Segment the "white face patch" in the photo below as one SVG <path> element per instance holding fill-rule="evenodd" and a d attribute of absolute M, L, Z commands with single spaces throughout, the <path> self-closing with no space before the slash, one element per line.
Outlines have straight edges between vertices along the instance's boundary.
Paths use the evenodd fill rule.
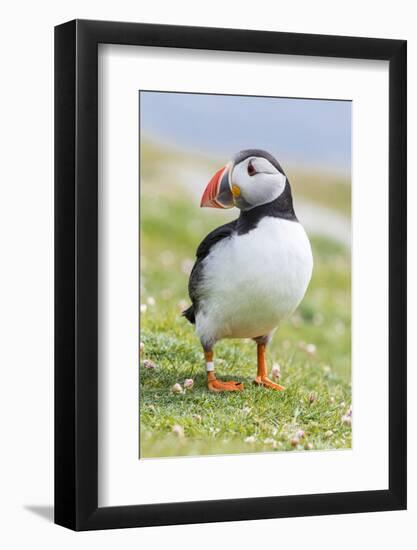
<path fill-rule="evenodd" d="M 234 167 L 230 178 L 232 186 L 236 186 L 240 192 L 240 197 L 249 205 L 241 209 L 248 210 L 256 206 L 269 203 L 279 197 L 285 189 L 286 177 L 274 166 L 266 159 L 262 157 L 249 157 Z M 235 204 L 240 207 L 238 197 Z"/>

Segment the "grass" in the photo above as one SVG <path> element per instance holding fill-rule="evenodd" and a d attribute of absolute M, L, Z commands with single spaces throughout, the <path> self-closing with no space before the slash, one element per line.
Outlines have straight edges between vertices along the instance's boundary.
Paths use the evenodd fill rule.
<path fill-rule="evenodd" d="M 145 457 L 239 453 L 243 452 L 349 448 L 351 444 L 351 428 L 341 420 L 351 404 L 350 275 L 350 254 L 342 245 L 323 238 L 311 238 L 315 264 L 312 281 L 301 306 L 291 319 L 278 330 L 268 350 L 269 367 L 275 362 L 280 364 L 285 392 L 273 392 L 250 384 L 256 372 L 256 346 L 252 341 L 228 340 L 220 342 L 215 349 L 216 370 L 219 376 L 244 381 L 245 392 L 229 394 L 210 394 L 206 388 L 203 355 L 193 327 L 181 315 L 181 310 L 189 304 L 187 293 L 188 274 L 198 242 L 213 228 L 226 221 L 224 212 L 200 211 L 192 200 L 179 191 L 178 182 L 172 181 L 167 191 L 153 171 L 150 156 L 141 192 L 141 302 L 147 309 L 141 313 L 140 338 L 145 347 L 141 355 L 140 378 L 140 456 Z M 183 383 L 186 378 L 194 379 L 194 387 L 180 394 L 175 394 L 170 390 L 175 383 Z M 144 368 L 144 359 L 153 361 L 157 368 Z M 293 438 L 301 429 L 306 434 L 297 441 Z"/>

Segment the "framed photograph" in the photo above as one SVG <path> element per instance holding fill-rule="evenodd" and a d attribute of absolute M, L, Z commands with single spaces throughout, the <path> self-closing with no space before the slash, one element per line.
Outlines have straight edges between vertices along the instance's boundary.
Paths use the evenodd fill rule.
<path fill-rule="evenodd" d="M 77 20 L 55 28 L 55 523 L 76 530 L 84 530 L 406 509 L 406 41 L 395 40 Z"/>

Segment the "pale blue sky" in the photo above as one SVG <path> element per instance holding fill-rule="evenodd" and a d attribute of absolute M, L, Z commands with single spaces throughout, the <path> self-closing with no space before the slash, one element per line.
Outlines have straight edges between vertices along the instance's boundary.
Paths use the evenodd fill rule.
<path fill-rule="evenodd" d="M 247 148 L 259 148 L 269 150 L 284 166 L 289 164 L 335 171 L 349 178 L 351 159 L 351 101 L 341 101 L 277 98 L 156 92 L 140 92 L 141 130 L 143 134 L 177 148 L 230 158 L 235 152 Z"/>

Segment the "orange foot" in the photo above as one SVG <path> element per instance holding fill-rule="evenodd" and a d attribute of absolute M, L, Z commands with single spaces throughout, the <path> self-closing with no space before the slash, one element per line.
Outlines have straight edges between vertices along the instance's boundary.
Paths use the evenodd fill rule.
<path fill-rule="evenodd" d="M 285 388 L 282 386 L 273 382 L 267 377 L 265 377 L 257 376 L 254 381 L 254 384 L 263 386 L 278 391 L 283 391 Z"/>
<path fill-rule="evenodd" d="M 243 384 L 239 382 L 233 381 L 220 381 L 215 378 L 208 381 L 208 389 L 213 392 L 232 391 L 243 391 Z"/>

